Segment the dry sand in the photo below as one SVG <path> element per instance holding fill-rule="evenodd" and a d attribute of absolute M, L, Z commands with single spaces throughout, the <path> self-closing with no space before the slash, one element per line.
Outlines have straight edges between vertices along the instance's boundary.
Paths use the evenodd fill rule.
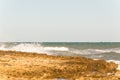
<path fill-rule="evenodd" d="M 109 63 L 104 61 L 105 60 L 93 60 L 88 58 L 80 57 L 75 57 L 53 56 L 43 54 L 29 53 L 24 52 L 6 51 L 0 51 L 0 80 L 61 80 L 59 79 L 64 80 L 120 80 L 120 71 L 116 70 L 118 66 L 118 65 L 112 62 Z"/>

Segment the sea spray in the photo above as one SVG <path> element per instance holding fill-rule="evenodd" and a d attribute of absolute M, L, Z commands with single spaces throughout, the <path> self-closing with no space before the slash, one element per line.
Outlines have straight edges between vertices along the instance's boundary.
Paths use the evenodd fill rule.
<path fill-rule="evenodd" d="M 30 52 L 43 53 L 49 54 L 50 52 L 48 51 L 69 51 L 69 48 L 65 47 L 45 47 L 40 45 L 42 44 L 38 44 L 32 43 L 34 44 L 29 43 L 31 44 L 27 43 L 23 43 L 15 45 L 13 44 L 12 46 L 8 46 L 8 43 L 7 45 L 5 44 L 0 45 L 0 50 L 9 51 L 17 51 L 26 52 Z"/>

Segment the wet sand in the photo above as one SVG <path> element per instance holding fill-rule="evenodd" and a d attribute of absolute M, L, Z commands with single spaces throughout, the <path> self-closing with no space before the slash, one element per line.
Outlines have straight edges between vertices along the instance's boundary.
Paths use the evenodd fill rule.
<path fill-rule="evenodd" d="M 118 65 L 112 62 L 109 63 L 103 60 L 95 60 L 83 57 L 79 57 L 61 56 L 55 56 L 43 54 L 31 53 L 22 52 L 8 51 L 0 51 L 0 80 L 55 80 L 60 79 L 73 80 L 120 80 L 120 71 L 117 70 Z"/>

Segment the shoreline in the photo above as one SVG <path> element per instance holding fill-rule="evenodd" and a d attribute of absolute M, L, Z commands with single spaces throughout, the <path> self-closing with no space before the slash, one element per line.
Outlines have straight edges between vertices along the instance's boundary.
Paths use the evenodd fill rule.
<path fill-rule="evenodd" d="M 0 51 L 0 79 L 3 80 L 13 80 L 17 79 L 24 80 L 46 80 L 52 80 L 61 78 L 65 79 L 76 80 L 90 80 L 88 79 L 95 80 L 95 79 L 102 80 L 119 80 L 120 78 L 120 71 L 118 70 L 117 69 L 118 65 L 112 62 L 107 62 L 104 60 L 94 60 L 89 58 L 81 57 L 62 56 L 55 56 L 44 54 L 39 54 L 30 52 L 24 52 L 6 51 Z"/>

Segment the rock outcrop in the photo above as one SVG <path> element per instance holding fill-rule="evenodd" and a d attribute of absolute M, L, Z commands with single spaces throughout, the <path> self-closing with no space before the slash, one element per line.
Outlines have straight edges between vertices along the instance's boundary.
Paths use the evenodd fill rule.
<path fill-rule="evenodd" d="M 58 80 L 62 78 L 62 79 L 79 80 L 120 80 L 120 71 L 117 70 L 118 65 L 112 62 L 109 62 L 109 63 L 104 60 L 95 60 L 83 57 L 79 57 L 61 56 L 55 56 L 43 54 L 29 53 L 23 52 L 5 51 L 0 51 L 0 80 L 19 80 L 17 79 L 24 80 L 54 80 L 58 79 Z"/>

